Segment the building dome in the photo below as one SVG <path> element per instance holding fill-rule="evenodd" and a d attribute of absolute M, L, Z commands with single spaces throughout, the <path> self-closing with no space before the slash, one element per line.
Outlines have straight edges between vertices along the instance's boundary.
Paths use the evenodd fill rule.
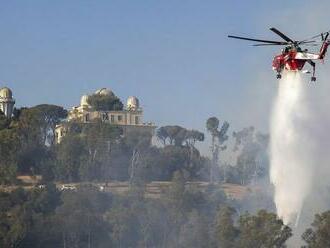
<path fill-rule="evenodd" d="M 81 98 L 80 102 L 80 106 L 89 106 L 90 104 L 88 102 L 89 96 L 87 95 L 83 95 Z"/>
<path fill-rule="evenodd" d="M 134 96 L 130 96 L 127 100 L 127 109 L 130 110 L 137 110 L 139 107 L 139 102 L 138 98 Z"/>
<path fill-rule="evenodd" d="M 114 94 L 110 89 L 104 88 L 102 88 L 98 90 L 94 93 L 102 96 L 107 96 L 114 95 Z"/>
<path fill-rule="evenodd" d="M 1 88 L 0 91 L 0 97 L 3 98 L 12 99 L 12 92 L 9 88 L 5 87 L 3 88 Z"/>

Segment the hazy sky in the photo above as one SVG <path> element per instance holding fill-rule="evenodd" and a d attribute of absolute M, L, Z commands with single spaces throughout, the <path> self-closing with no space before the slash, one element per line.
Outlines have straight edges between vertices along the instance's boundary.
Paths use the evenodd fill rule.
<path fill-rule="evenodd" d="M 260 1 L 234 1 L 205 0 L 195 1 L 176 0 L 156 1 L 147 0 L 141 1 L 110 0 L 104 1 L 60 1 L 8 1 L 0 0 L 0 86 L 12 87 L 17 106 L 30 106 L 42 103 L 50 103 L 70 107 L 79 103 L 80 96 L 102 87 L 108 87 L 124 100 L 131 95 L 136 95 L 145 109 L 145 121 L 152 121 L 159 125 L 176 124 L 204 131 L 205 122 L 208 117 L 215 115 L 221 120 L 229 120 L 234 130 L 251 124 L 264 131 L 268 131 L 268 120 L 271 103 L 277 87 L 275 77 L 271 69 L 271 61 L 278 48 L 256 48 L 248 45 L 251 43 L 228 39 L 227 34 L 248 35 L 263 38 L 277 39 L 276 35 L 267 30 L 270 26 L 275 26 L 297 39 L 309 37 L 330 27 L 319 20 L 328 20 L 329 10 L 329 1 Z M 314 18 L 319 19 L 318 25 L 312 25 Z M 329 64 L 320 70 L 329 69 Z"/>

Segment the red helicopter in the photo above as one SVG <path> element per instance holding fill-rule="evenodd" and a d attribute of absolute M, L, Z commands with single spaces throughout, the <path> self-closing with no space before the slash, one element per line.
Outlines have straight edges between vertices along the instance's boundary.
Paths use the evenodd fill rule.
<path fill-rule="evenodd" d="M 311 73 L 307 70 L 302 70 L 306 62 L 310 64 L 313 70 L 312 74 L 311 81 L 316 81 L 315 72 L 315 60 L 319 60 L 323 61 L 328 47 L 330 43 L 329 36 L 329 32 L 325 32 L 305 40 L 300 41 L 292 40 L 277 29 L 273 27 L 269 29 L 280 36 L 284 41 L 276 41 L 256 39 L 249 38 L 229 35 L 228 37 L 231 38 L 246 40 L 251 41 L 260 42 L 260 44 L 254 44 L 254 46 L 266 46 L 275 45 L 286 46 L 282 50 L 281 54 L 274 57 L 272 65 L 274 70 L 277 72 L 277 78 L 280 79 L 282 71 L 285 69 L 289 71 L 301 71 L 304 73 Z M 316 46 L 317 44 L 316 38 L 321 38 L 321 47 L 319 53 L 311 53 L 306 49 L 303 50 L 299 45 L 312 46 Z"/>

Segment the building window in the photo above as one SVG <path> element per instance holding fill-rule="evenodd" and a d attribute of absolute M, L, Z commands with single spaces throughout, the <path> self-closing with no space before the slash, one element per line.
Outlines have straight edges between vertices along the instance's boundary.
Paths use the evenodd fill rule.
<path fill-rule="evenodd" d="M 112 115 L 110 116 L 111 122 L 112 123 L 114 123 L 114 115 Z"/>
<path fill-rule="evenodd" d="M 122 120 L 122 116 L 120 115 L 118 115 L 118 121 L 121 122 Z"/>
<path fill-rule="evenodd" d="M 89 120 L 89 114 L 86 114 L 85 117 L 85 122 L 88 122 Z"/>
<path fill-rule="evenodd" d="M 139 117 L 137 116 L 135 116 L 135 125 L 138 125 L 139 123 Z"/>

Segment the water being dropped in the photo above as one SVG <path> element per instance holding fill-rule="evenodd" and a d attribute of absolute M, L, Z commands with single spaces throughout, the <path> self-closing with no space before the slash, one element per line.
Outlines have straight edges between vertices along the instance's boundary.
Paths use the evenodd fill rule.
<path fill-rule="evenodd" d="M 279 82 L 278 93 L 275 99 L 272 113 L 270 130 L 271 134 L 270 154 L 271 164 L 270 177 L 274 187 L 274 199 L 278 216 L 287 224 L 297 225 L 299 217 L 303 207 L 304 201 L 311 191 L 313 175 L 313 142 L 310 142 L 312 133 L 310 122 L 311 116 L 308 102 L 306 99 L 306 95 L 308 84 L 302 80 L 300 74 L 295 72 L 287 72 Z"/>

